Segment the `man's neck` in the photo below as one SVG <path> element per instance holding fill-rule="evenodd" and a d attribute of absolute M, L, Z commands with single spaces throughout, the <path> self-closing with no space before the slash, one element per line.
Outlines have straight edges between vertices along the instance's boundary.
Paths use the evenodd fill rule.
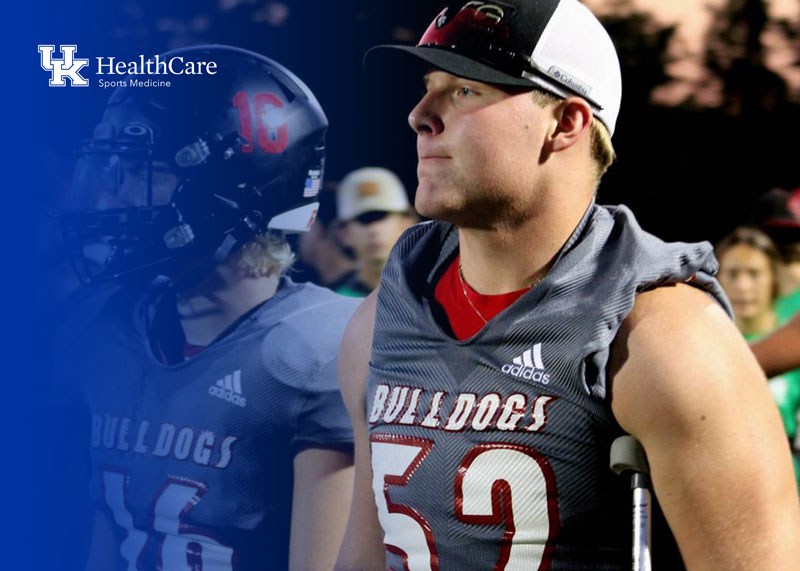
<path fill-rule="evenodd" d="M 515 291 L 537 283 L 546 275 L 559 252 L 576 228 L 586 211 L 590 202 L 589 198 L 573 199 L 571 203 L 562 196 L 560 200 L 555 200 L 549 205 L 545 204 L 533 215 L 523 222 L 513 227 L 500 226 L 490 229 L 459 228 L 459 242 L 463 277 L 475 291 L 484 294 L 500 294 Z"/>
<path fill-rule="evenodd" d="M 224 331 L 244 315 L 273 296 L 278 288 L 279 276 L 249 277 L 236 277 L 227 268 L 214 272 L 198 284 L 178 296 L 177 304 L 180 322 L 188 344 L 207 346 Z"/>

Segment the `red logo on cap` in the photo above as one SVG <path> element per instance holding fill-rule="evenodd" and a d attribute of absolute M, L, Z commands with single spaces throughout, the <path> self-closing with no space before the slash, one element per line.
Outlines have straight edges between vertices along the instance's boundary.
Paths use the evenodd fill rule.
<path fill-rule="evenodd" d="M 497 5 L 474 1 L 466 4 L 451 20 L 447 20 L 446 9 L 442 11 L 432 23 L 423 35 L 418 45 L 433 45 L 447 47 L 464 48 L 485 47 L 489 45 L 504 46 L 509 38 L 509 27 L 501 22 L 505 14 L 504 9 Z"/>
<path fill-rule="evenodd" d="M 800 221 L 800 188 L 794 190 L 792 195 L 787 201 L 787 208 L 798 221 Z"/>

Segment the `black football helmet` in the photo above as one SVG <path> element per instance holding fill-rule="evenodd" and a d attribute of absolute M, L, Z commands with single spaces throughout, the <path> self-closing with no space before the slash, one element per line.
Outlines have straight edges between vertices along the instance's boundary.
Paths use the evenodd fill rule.
<path fill-rule="evenodd" d="M 161 54 L 160 61 L 176 60 L 175 69 L 185 68 L 187 62 L 216 62 L 216 74 L 157 76 L 171 86 L 150 87 L 133 84 L 154 76 L 127 76 L 128 85 L 116 89 L 110 98 L 101 122 L 80 148 L 70 196 L 60 218 L 73 265 L 83 283 L 116 278 L 170 276 L 170 271 L 190 260 L 201 265 L 218 263 L 258 234 L 270 230 L 292 232 L 308 230 L 314 220 L 324 167 L 324 139 L 328 121 L 315 96 L 299 78 L 277 62 L 255 53 L 227 46 L 198 46 Z"/>

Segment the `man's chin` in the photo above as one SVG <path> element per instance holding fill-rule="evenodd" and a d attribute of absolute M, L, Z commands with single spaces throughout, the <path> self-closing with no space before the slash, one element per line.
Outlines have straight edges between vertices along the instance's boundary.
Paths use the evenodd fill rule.
<path fill-rule="evenodd" d="M 421 181 L 416 191 L 414 207 L 418 214 L 427 218 L 450 221 L 451 216 L 459 214 L 457 207 L 449 202 L 446 197 L 453 195 L 447 189 L 429 182 L 425 182 Z"/>
<path fill-rule="evenodd" d="M 430 201 L 423 203 L 415 202 L 415 209 L 419 215 L 425 218 L 443 221 L 459 226 L 466 225 L 471 216 L 462 208 L 447 204 L 442 201 Z"/>

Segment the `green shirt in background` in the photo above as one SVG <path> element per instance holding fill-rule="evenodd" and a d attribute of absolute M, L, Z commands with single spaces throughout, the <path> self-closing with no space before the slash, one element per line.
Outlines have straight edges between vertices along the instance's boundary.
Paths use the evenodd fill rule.
<path fill-rule="evenodd" d="M 780 412 L 786 432 L 792 444 L 796 479 L 800 488 L 800 439 L 800 434 L 797 429 L 800 410 L 800 369 L 796 369 L 769 379 L 769 387 Z M 793 293 L 776 300 L 774 307 L 779 327 L 791 319 L 795 313 L 800 312 L 800 288 Z M 757 341 L 772 331 L 755 334 L 744 335 L 745 339 L 751 343 Z"/>
<path fill-rule="evenodd" d="M 774 305 L 774 309 L 778 317 L 779 323 L 787 322 L 793 315 L 800 313 L 800 288 L 791 293 L 777 299 Z"/>

